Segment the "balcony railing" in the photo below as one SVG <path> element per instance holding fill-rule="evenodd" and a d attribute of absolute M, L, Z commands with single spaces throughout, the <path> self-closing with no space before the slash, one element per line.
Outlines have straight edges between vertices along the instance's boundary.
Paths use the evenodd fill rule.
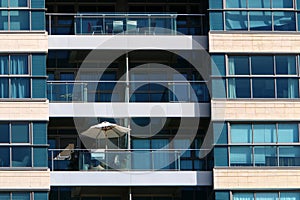
<path fill-rule="evenodd" d="M 206 23 L 204 14 L 178 14 L 174 13 L 166 14 L 155 14 L 157 13 L 139 14 L 133 13 L 129 14 L 107 13 L 47 13 L 47 30 L 50 35 L 108 35 L 116 34 L 145 35 L 176 35 L 177 31 L 187 35 L 202 35 L 206 34 L 205 23 Z"/>
<path fill-rule="evenodd" d="M 122 171 L 146 171 L 163 170 L 167 171 L 194 170 L 207 170 L 209 164 L 207 159 L 199 159 L 198 157 L 200 150 L 190 149 L 191 150 L 173 149 L 136 149 L 132 150 L 122 149 L 115 150 L 95 149 L 85 150 L 87 149 L 49 149 L 49 168 L 53 171 L 113 171 L 117 170 Z"/>
<path fill-rule="evenodd" d="M 209 102 L 209 95 L 205 81 L 194 81 L 188 82 L 172 81 L 174 82 L 166 81 L 153 82 L 145 81 L 133 81 L 127 82 L 123 81 L 82 81 L 78 82 L 72 81 L 48 81 L 47 88 L 48 99 L 52 102 L 125 102 L 125 93 L 129 88 L 129 102 Z"/>

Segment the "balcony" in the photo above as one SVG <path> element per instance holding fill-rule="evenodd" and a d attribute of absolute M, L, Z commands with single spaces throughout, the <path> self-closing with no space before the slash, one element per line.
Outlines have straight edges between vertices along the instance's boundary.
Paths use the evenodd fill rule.
<path fill-rule="evenodd" d="M 70 81 L 48 81 L 47 86 L 47 90 L 48 98 L 51 103 L 86 102 L 126 102 L 126 97 L 125 92 L 129 93 L 129 102 L 204 102 L 206 103 L 210 101 L 209 95 L 205 81 L 171 81 L 173 82 L 167 81 L 152 82 L 146 81 L 132 81 L 128 82 L 122 81 Z"/>
<path fill-rule="evenodd" d="M 204 14 L 178 14 L 174 13 L 166 14 L 155 14 L 157 13 L 139 14 L 134 13 L 128 14 L 106 13 L 75 13 L 71 14 L 65 13 L 47 13 L 47 30 L 50 35 L 112 35 L 117 34 L 140 35 L 175 35 L 179 32 L 186 35 L 206 35 L 207 31 L 205 27 L 206 19 Z"/>
<path fill-rule="evenodd" d="M 49 149 L 49 167 L 51 171 L 79 171 L 83 172 L 92 171 L 196 171 L 209 170 L 212 165 L 208 157 L 200 159 L 198 156 L 201 150 L 191 149 L 187 150 L 179 149 L 134 149 L 129 150 L 125 149 L 88 149 L 90 150 L 82 149 Z"/>

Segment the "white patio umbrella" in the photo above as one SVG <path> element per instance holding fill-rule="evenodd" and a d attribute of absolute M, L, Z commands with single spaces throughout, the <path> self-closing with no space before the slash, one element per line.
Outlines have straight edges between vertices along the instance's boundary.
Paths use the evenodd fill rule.
<path fill-rule="evenodd" d="M 104 121 L 104 122 L 92 126 L 88 129 L 80 134 L 83 136 L 91 138 L 96 140 L 96 142 L 101 139 L 105 139 L 105 147 L 107 150 L 107 139 L 110 138 L 116 138 L 121 137 L 125 134 L 130 131 L 130 129 L 119 125 Z"/>

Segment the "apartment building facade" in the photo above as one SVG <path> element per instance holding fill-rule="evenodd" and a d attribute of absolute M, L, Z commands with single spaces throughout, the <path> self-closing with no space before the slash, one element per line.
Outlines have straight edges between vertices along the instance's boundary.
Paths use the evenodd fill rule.
<path fill-rule="evenodd" d="M 300 200 L 299 179 L 299 114 L 298 110 L 299 88 L 299 12 L 300 2 L 296 0 L 214 0 L 207 1 L 183 0 L 170 1 L 130 0 L 104 1 L 92 0 L 1 0 L 0 39 L 0 97 L 0 199 L 27 200 L 47 199 L 54 200 L 178 200 L 182 199 L 251 200 Z M 106 121 L 130 128 L 129 132 L 116 138 L 86 138 L 80 134 L 90 126 Z"/>

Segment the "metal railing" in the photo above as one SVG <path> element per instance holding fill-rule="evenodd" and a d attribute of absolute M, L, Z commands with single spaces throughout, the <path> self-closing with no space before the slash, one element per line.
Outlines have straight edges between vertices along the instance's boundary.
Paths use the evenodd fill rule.
<path fill-rule="evenodd" d="M 49 102 L 125 102 L 125 94 L 126 88 L 129 88 L 129 102 L 209 102 L 209 93 L 205 81 L 192 81 L 190 82 L 184 81 L 132 81 L 128 82 L 122 81 L 51 81 L 47 81 L 47 91 Z"/>
<path fill-rule="evenodd" d="M 46 13 L 47 30 L 50 36 L 51 35 L 107 35 L 125 33 L 123 34 L 138 35 L 176 35 L 177 31 L 189 35 L 202 35 L 206 34 L 205 27 L 205 14 L 186 14 L 166 13 L 162 14 L 150 13 L 143 14 L 131 13 L 124 14 L 120 13 Z"/>
<path fill-rule="evenodd" d="M 145 171 L 164 170 L 168 171 L 191 170 L 203 170 L 207 169 L 206 159 L 199 159 L 198 156 L 200 150 L 192 149 L 187 150 L 179 149 L 130 149 L 132 150 L 124 149 L 88 149 L 90 150 L 82 149 L 49 149 L 49 168 L 53 171 L 100 171 L 109 170 L 132 171 Z"/>

